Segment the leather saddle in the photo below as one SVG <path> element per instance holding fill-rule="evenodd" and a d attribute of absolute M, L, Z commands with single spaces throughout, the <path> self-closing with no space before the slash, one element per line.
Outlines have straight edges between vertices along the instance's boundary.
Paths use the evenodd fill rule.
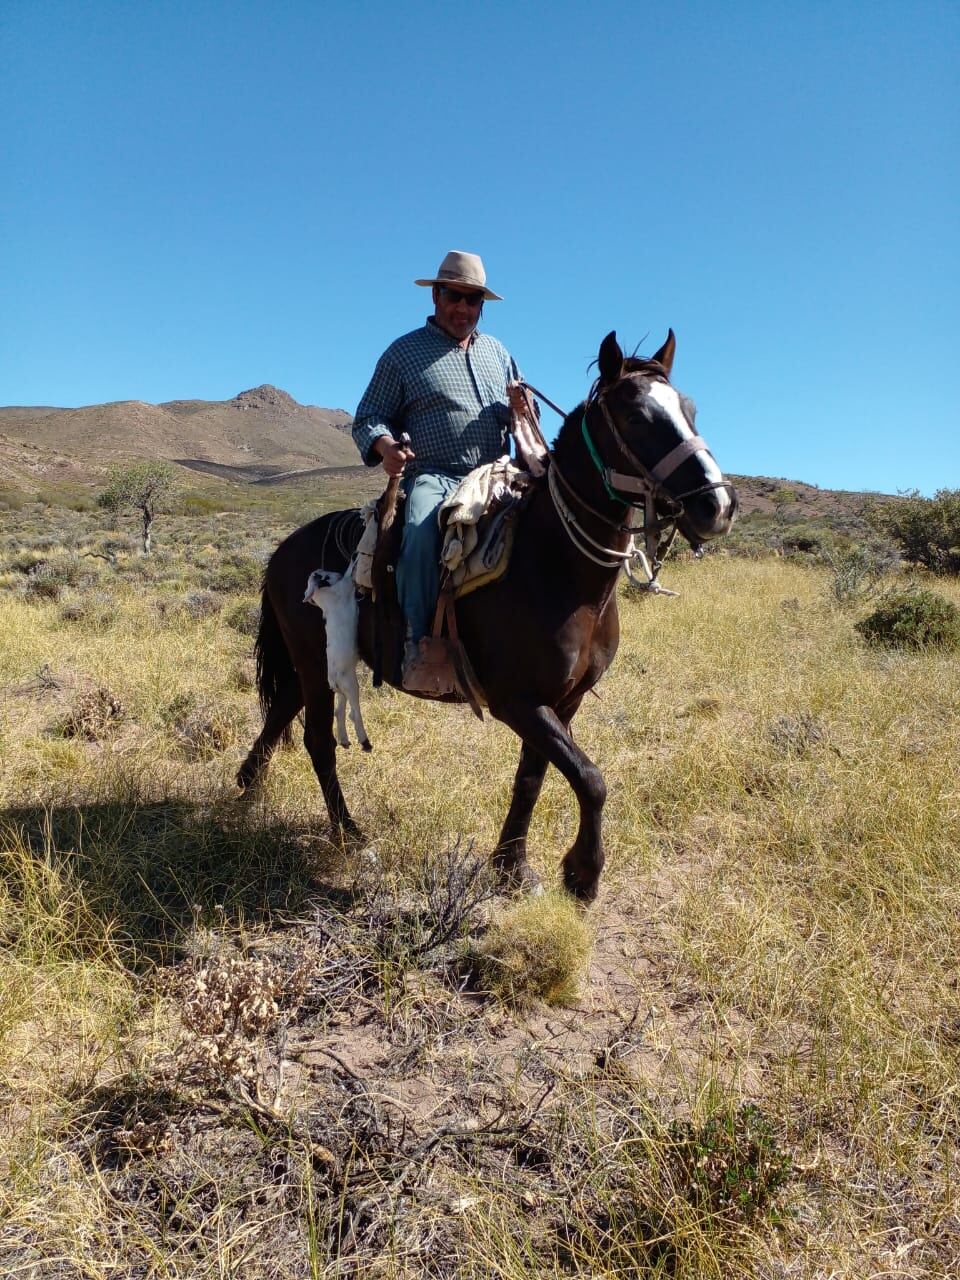
<path fill-rule="evenodd" d="M 374 686 L 379 687 L 384 681 L 402 690 L 406 622 L 397 591 L 396 568 L 400 557 L 406 497 L 398 478 L 392 478 L 376 504 L 378 534 L 371 567 L 372 591 L 360 604 L 360 629 L 368 637 Z M 431 634 L 420 643 L 421 669 L 426 668 L 424 686 L 405 690 L 416 695 L 449 702 L 467 702 L 481 719 L 484 696 L 457 633 L 452 580 L 444 571 Z M 452 684 L 454 692 L 437 692 L 433 690 L 449 690 Z"/>

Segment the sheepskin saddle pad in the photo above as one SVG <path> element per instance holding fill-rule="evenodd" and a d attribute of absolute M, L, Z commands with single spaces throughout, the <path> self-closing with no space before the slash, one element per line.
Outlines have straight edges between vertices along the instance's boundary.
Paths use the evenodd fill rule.
<path fill-rule="evenodd" d="M 506 456 L 471 471 L 440 508 L 438 516 L 442 532 L 441 562 L 451 573 L 456 599 L 504 575 L 508 566 L 517 516 L 535 480 L 530 472 L 517 466 Z M 373 560 L 378 538 L 377 509 L 379 498 L 374 498 L 361 509 L 364 530 L 357 549 L 354 576 L 358 587 L 368 590 L 373 588 Z"/>
<path fill-rule="evenodd" d="M 529 472 L 518 467 L 506 456 L 470 472 L 440 508 L 439 519 L 442 532 L 441 564 L 450 572 L 456 599 L 501 577 L 508 567 L 518 515 L 531 488 L 533 478 Z"/>

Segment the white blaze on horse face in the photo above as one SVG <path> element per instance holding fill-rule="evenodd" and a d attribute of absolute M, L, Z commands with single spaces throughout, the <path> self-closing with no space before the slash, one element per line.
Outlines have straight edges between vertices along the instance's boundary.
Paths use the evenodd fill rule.
<path fill-rule="evenodd" d="M 681 440 L 691 439 L 697 434 L 687 420 L 682 410 L 678 393 L 673 386 L 662 382 L 652 382 L 647 393 L 664 411 L 672 421 L 678 432 Z M 707 450 L 699 449 L 694 453 L 700 460 L 707 484 L 723 485 L 724 481 L 723 475 L 715 461 Z M 724 518 L 728 513 L 731 502 L 729 490 L 725 486 L 716 490 L 718 503 L 720 507 L 720 517 Z"/>

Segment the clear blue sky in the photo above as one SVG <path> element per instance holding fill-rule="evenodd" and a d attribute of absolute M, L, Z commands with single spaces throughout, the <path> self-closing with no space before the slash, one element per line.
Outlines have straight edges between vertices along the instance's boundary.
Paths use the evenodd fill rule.
<path fill-rule="evenodd" d="M 674 381 L 699 402 L 699 425 L 726 470 L 856 489 L 960 488 L 959 308 L 960 7 L 955 0 L 860 3 L 490 3 L 150 0 L 0 0 L 0 404 L 77 405 L 117 399 L 225 398 L 262 381 L 278 384 L 301 401 L 353 410 L 379 354 L 391 339 L 424 321 L 430 297 L 411 280 L 432 273 L 449 247 L 481 253 L 502 303 L 487 304 L 483 325 L 510 346 L 529 379 L 565 406 L 584 397 L 600 339 L 615 327 L 624 345 L 652 352 L 672 325 L 679 339 Z"/>

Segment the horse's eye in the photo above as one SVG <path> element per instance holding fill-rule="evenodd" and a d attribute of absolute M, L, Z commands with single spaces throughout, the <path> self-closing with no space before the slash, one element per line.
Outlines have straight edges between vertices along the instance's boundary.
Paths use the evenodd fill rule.
<path fill-rule="evenodd" d="M 685 395 L 681 395 L 680 398 L 681 407 L 688 421 L 691 425 L 695 424 L 697 411 L 694 401 Z"/>

